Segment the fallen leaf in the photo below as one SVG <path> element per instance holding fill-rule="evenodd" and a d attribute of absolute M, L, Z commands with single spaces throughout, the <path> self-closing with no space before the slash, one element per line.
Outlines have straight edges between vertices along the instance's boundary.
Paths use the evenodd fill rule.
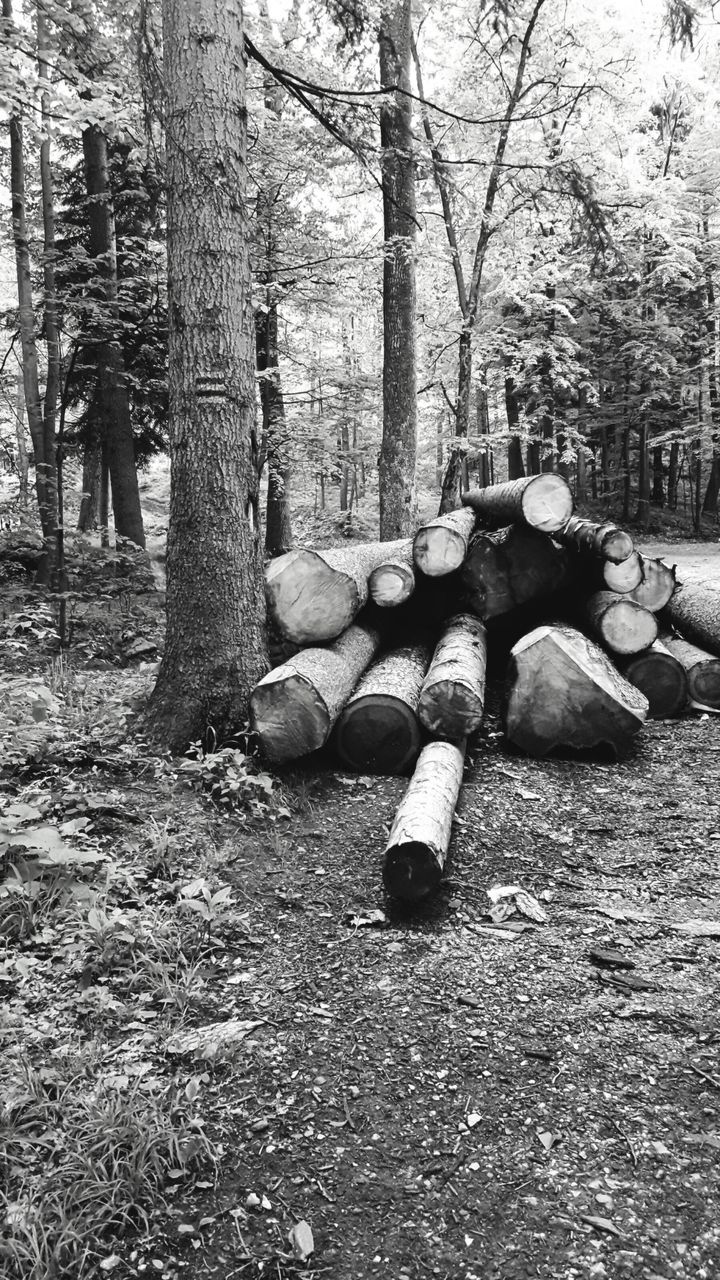
<path fill-rule="evenodd" d="M 580 1220 L 592 1226 L 596 1229 L 620 1237 L 621 1233 L 618 1229 L 610 1220 L 599 1216 L 580 1214 Z"/>
<path fill-rule="evenodd" d="M 354 928 L 371 927 L 384 927 L 388 922 L 385 912 L 380 909 L 375 909 L 363 914 L 355 914 L 349 913 L 344 919 L 344 923 Z"/>
<path fill-rule="evenodd" d="M 287 1239 L 292 1249 L 293 1255 L 297 1261 L 305 1261 L 314 1251 L 314 1237 L 310 1226 L 305 1220 L 295 1223 L 288 1233 Z"/>
<path fill-rule="evenodd" d="M 624 954 L 616 950 L 612 949 L 591 948 L 589 952 L 589 960 L 596 965 L 610 968 L 633 969 L 636 967 L 633 961 L 629 960 Z"/>
<path fill-rule="evenodd" d="M 559 1134 L 548 1131 L 539 1131 L 537 1135 L 540 1142 L 546 1151 L 550 1151 L 556 1145 L 561 1141 L 561 1135 Z"/>

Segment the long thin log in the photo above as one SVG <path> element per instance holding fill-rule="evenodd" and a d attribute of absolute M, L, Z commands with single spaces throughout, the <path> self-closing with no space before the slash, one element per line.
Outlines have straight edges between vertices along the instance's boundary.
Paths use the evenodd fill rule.
<path fill-rule="evenodd" d="M 433 734 L 446 739 L 455 740 L 468 736 L 478 728 L 483 717 L 487 652 L 486 631 L 481 621 L 469 614 L 461 614 L 450 619 L 438 644 L 421 690 L 418 713 L 421 723 Z"/>
<path fill-rule="evenodd" d="M 431 657 L 431 649 L 426 643 L 392 650 L 367 670 L 338 719 L 333 737 L 333 742 L 338 755 L 347 767 L 364 773 L 403 774 L 414 765 L 421 747 L 422 735 L 417 713 L 421 688 Z"/>
<path fill-rule="evenodd" d="M 376 654 L 380 641 L 378 632 L 372 627 L 355 624 L 326 648 L 307 648 L 268 673 L 255 687 L 250 698 L 251 724 L 269 760 L 279 763 L 300 757 L 320 748 L 327 740 L 340 712 L 350 696 L 361 675 Z"/>
<path fill-rule="evenodd" d="M 694 702 L 713 709 L 720 709 L 720 658 L 689 642 L 678 637 L 663 636 L 663 643 L 669 652 L 682 664 L 686 677 L 690 698 Z"/>
<path fill-rule="evenodd" d="M 626 596 L 609 591 L 600 591 L 590 597 L 585 606 L 585 614 L 595 636 L 614 653 L 623 655 L 636 654 L 649 647 L 657 639 L 658 630 L 657 621 L 654 614 Z"/>
<path fill-rule="evenodd" d="M 373 569 L 406 545 L 406 539 L 392 543 L 370 543 L 322 550 L 296 549 L 271 561 L 265 572 L 266 599 L 269 617 L 281 635 L 300 644 L 318 642 L 335 638 L 349 626 L 368 598 L 368 578 Z"/>
<path fill-rule="evenodd" d="M 640 564 L 642 572 L 642 581 L 628 593 L 628 597 L 653 612 L 658 612 L 666 606 L 672 596 L 676 583 L 675 569 L 668 566 L 660 559 L 649 558 L 640 555 Z"/>
<path fill-rule="evenodd" d="M 465 750 L 465 743 L 431 742 L 423 748 L 404 797 L 396 813 L 385 852 L 383 878 L 387 891 L 393 898 L 416 903 L 433 891 L 439 884 L 445 865 L 451 837 L 452 823 L 462 780 Z"/>
<path fill-rule="evenodd" d="M 518 606 L 551 594 L 566 582 L 568 571 L 568 554 L 544 534 L 522 523 L 518 523 L 494 532 L 480 531 L 472 537 L 468 555 L 462 570 L 462 578 L 466 591 L 466 606 L 484 620 L 509 612 Z"/>
<path fill-rule="evenodd" d="M 643 652 L 624 659 L 618 657 L 617 664 L 627 680 L 642 692 L 649 701 L 649 717 L 659 719 L 672 718 L 682 714 L 688 699 L 688 681 L 684 665 L 665 642 L 657 640 Z M 716 664 L 720 675 L 720 663 Z"/>
<path fill-rule="evenodd" d="M 720 656 L 720 587 L 698 583 L 685 583 L 677 586 L 664 612 L 665 618 L 687 639 L 705 649 L 715 656 Z"/>
<path fill-rule="evenodd" d="M 414 593 L 416 582 L 412 540 L 408 539 L 400 550 L 389 553 L 384 561 L 375 567 L 369 577 L 369 593 L 375 603 L 382 608 L 396 607 L 406 601 Z"/>
<path fill-rule="evenodd" d="M 538 627 L 512 648 L 508 674 L 508 693 L 505 714 L 505 730 L 509 740 L 531 755 L 544 756 L 557 747 L 584 749 L 606 744 L 618 755 L 625 751 L 647 718 L 648 699 L 620 675 L 607 656 L 596 644 L 574 628 L 562 625 Z"/>
<path fill-rule="evenodd" d="M 502 484 L 465 492 L 461 495 L 463 504 L 473 509 L 481 522 L 488 522 L 493 525 L 507 524 L 517 520 L 523 520 L 532 527 L 548 534 L 554 534 L 565 526 L 572 513 L 573 501 L 571 490 L 563 477 L 550 473 L 522 478 Z"/>
<path fill-rule="evenodd" d="M 458 569 L 467 555 L 469 541 L 475 525 L 475 514 L 465 507 L 436 518 L 419 528 L 414 538 L 413 553 L 415 564 L 426 576 L 434 577 L 446 575 Z"/>
<path fill-rule="evenodd" d="M 632 554 L 634 547 L 631 536 L 621 528 L 611 523 L 597 523 L 572 515 L 563 528 L 553 535 L 564 546 L 612 563 L 621 563 Z"/>

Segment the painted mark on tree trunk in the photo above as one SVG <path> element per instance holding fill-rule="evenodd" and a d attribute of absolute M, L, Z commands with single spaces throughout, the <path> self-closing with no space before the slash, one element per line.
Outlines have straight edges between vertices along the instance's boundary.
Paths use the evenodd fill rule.
<path fill-rule="evenodd" d="M 195 381 L 195 391 L 197 399 L 217 399 L 226 397 L 226 386 L 224 376 L 218 372 L 217 373 L 197 374 Z"/>

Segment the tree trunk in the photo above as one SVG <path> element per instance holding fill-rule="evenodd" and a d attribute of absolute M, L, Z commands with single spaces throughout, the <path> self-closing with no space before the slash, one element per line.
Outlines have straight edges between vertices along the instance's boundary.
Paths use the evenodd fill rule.
<path fill-rule="evenodd" d="M 16 392 L 16 425 L 17 465 L 19 481 L 19 499 L 23 508 L 27 505 L 28 497 L 29 458 L 25 434 L 25 400 L 22 368 L 17 373 Z"/>
<path fill-rule="evenodd" d="M 519 606 L 552 594 L 566 583 L 568 568 L 568 555 L 543 534 L 522 524 L 516 524 L 495 532 L 478 532 L 474 535 L 462 572 L 468 608 L 479 617 L 486 620 L 509 612 Z"/>
<path fill-rule="evenodd" d="M 650 718 L 660 719 L 676 717 L 682 714 L 688 700 L 688 681 L 683 664 L 664 642 L 656 640 L 645 652 L 623 659 L 618 659 L 617 665 L 628 680 L 648 698 Z M 720 662 L 717 669 L 720 673 Z"/>
<path fill-rule="evenodd" d="M 399 550 L 386 556 L 382 563 L 376 566 L 370 574 L 368 582 L 370 595 L 376 605 L 383 608 L 396 607 L 408 600 L 415 590 L 416 580 L 412 541 L 409 538 Z"/>
<path fill-rule="evenodd" d="M 416 501 L 415 481 L 417 436 L 414 242 L 416 225 L 415 208 L 415 166 L 411 99 L 405 94 L 384 94 L 380 104 L 381 162 L 385 251 L 383 274 L 384 361 L 383 366 L 383 435 L 379 463 L 380 540 L 389 540 L 410 535 L 414 521 Z M 382 13 L 379 36 L 381 86 L 398 86 L 408 91 L 411 47 L 411 0 L 399 0 Z"/>
<path fill-rule="evenodd" d="M 508 481 L 523 478 L 525 474 L 522 451 L 522 443 L 519 433 L 519 410 L 514 379 L 510 377 L 505 377 L 505 400 L 509 434 L 508 439 Z"/>
<path fill-rule="evenodd" d="M 376 654 L 380 642 L 379 633 L 370 627 L 354 625 L 326 648 L 307 648 L 268 673 L 255 687 L 250 698 L 251 723 L 269 760 L 279 763 L 300 757 L 322 747 L 328 739 L 339 714 L 346 703 L 362 674 Z"/>
<path fill-rule="evenodd" d="M 178 752 L 212 728 L 217 741 L 246 722 L 249 694 L 266 668 L 261 533 L 258 516 L 258 452 L 255 425 L 255 362 L 246 196 L 245 66 L 241 0 L 163 0 L 168 199 L 169 361 L 171 492 L 167 563 L 167 644 L 149 711 L 151 723 Z"/>
<path fill-rule="evenodd" d="M 652 485 L 651 500 L 652 504 L 661 508 L 665 507 L 665 494 L 663 460 L 663 450 L 662 446 L 655 446 L 652 451 L 652 474 L 653 478 Z"/>
<path fill-rule="evenodd" d="M 342 762 L 350 768 L 364 773 L 401 774 L 413 767 L 420 751 L 422 736 L 417 714 L 421 688 L 431 657 L 431 649 L 421 643 L 391 651 L 372 666 L 365 674 L 338 719 L 333 739 L 335 748 Z"/>
<path fill-rule="evenodd" d="M 458 392 L 455 410 L 455 441 L 451 448 L 442 482 L 439 512 L 442 516 L 457 507 L 463 482 L 463 473 L 467 450 L 467 441 L 469 430 L 472 377 L 472 329 L 467 321 L 460 332 L 458 358 Z"/>
<path fill-rule="evenodd" d="M 669 509 L 673 511 L 677 510 L 677 494 L 679 479 L 679 461 L 680 445 L 678 441 L 673 441 L 670 446 L 668 470 L 667 497 L 667 504 Z"/>
<path fill-rule="evenodd" d="M 455 741 L 473 733 L 481 724 L 484 706 L 487 653 L 486 631 L 481 621 L 469 614 L 460 614 L 450 619 L 436 648 L 421 690 L 418 712 L 420 721 L 432 735 Z"/>
<path fill-rule="evenodd" d="M 462 495 L 462 502 L 473 509 L 479 518 L 479 523 L 488 522 L 502 524 L 522 519 L 531 526 L 545 533 L 551 534 L 563 528 L 572 514 L 573 502 L 571 491 L 566 481 L 558 475 L 545 474 L 531 476 L 480 490 L 472 490 Z"/>
<path fill-rule="evenodd" d="M 647 529 L 650 517 L 650 477 L 649 454 L 649 436 L 647 419 L 643 416 L 638 429 L 638 504 L 635 521 L 641 529 Z"/>
<path fill-rule="evenodd" d="M 664 616 L 685 638 L 720 657 L 720 589 L 712 585 L 688 583 L 677 586 L 664 612 Z"/>
<path fill-rule="evenodd" d="M 479 442 L 478 465 L 478 484 L 480 488 L 488 487 L 492 482 L 491 478 L 492 468 L 491 464 L 492 454 L 492 447 L 490 443 L 490 426 L 487 381 L 487 371 L 483 375 L 483 383 L 476 388 L 477 427 Z"/>
<path fill-rule="evenodd" d="M 40 150 L 40 168 L 42 203 L 43 243 L 43 283 L 44 325 L 47 359 L 46 377 L 43 407 L 43 464 L 46 497 L 57 536 L 59 502 L 58 489 L 58 471 L 56 455 L 56 428 L 61 376 L 61 356 L 55 269 L 56 252 L 55 233 L 55 204 L 49 132 L 52 126 L 48 94 L 43 87 L 47 84 L 50 58 L 47 18 L 41 4 L 36 11 L 38 55 L 38 75 L 43 88 L 41 99 L 41 112 L 43 135 Z M 54 579 L 56 589 L 65 590 L 68 584 Z M 56 567 L 58 554 L 56 546 L 52 558 Z"/>
<path fill-rule="evenodd" d="M 368 578 L 374 568 L 387 563 L 389 558 L 405 550 L 408 540 L 400 540 L 395 543 L 370 543 L 318 551 L 297 549 L 273 560 L 267 567 L 265 574 L 266 597 L 269 617 L 282 636 L 299 644 L 333 639 L 348 627 L 368 599 Z"/>
<path fill-rule="evenodd" d="M 624 530 L 611 523 L 596 523 L 573 515 L 564 527 L 554 534 L 555 540 L 563 545 L 600 560 L 605 560 L 620 564 L 626 560 L 634 550 L 632 539 Z"/>
<path fill-rule="evenodd" d="M 709 220 L 705 213 L 702 220 L 706 250 L 704 267 L 706 286 L 707 304 L 705 324 L 708 343 L 707 360 L 711 426 L 712 453 L 711 466 L 703 502 L 702 510 L 704 514 L 717 516 L 720 491 L 720 397 L 718 393 L 717 365 L 718 357 L 718 341 L 714 281 L 710 243 Z"/>
<path fill-rule="evenodd" d="M 98 522 L 98 510 L 100 503 L 100 493 L 102 481 L 102 448 L 98 434 L 93 432 L 92 436 L 86 439 L 83 450 L 83 465 L 82 494 L 77 527 L 80 532 L 88 532 L 94 529 Z"/>
<path fill-rule="evenodd" d="M 100 431 L 107 450 L 116 537 L 127 539 L 144 548 L 145 543 L 135 459 L 133 434 L 123 355 L 117 333 L 119 321 L 117 267 L 114 223 L 108 177 L 107 139 L 100 127 L 94 124 L 86 127 L 82 135 L 86 185 L 90 256 L 94 259 L 105 315 L 100 323 L 96 343 Z"/>
<path fill-rule="evenodd" d="M 280 376 L 277 331 L 277 304 L 272 281 L 266 289 L 266 306 L 255 311 L 257 367 L 260 378 L 260 393 L 263 421 L 263 435 L 268 471 L 265 542 L 265 553 L 271 557 L 285 553 L 292 545 L 292 533 L 289 491 L 291 468 L 288 450 L 289 442 Z"/>
<path fill-rule="evenodd" d="M 462 781 L 465 749 L 465 743 L 430 742 L 421 753 L 405 795 L 396 813 L 385 852 L 383 875 L 385 887 L 390 896 L 406 902 L 417 902 L 433 891 L 439 883 L 444 869 L 452 832 L 452 822 Z"/>
<path fill-rule="evenodd" d="M 109 469 L 106 446 L 102 444 L 100 454 L 100 479 L 98 513 L 98 520 L 100 528 L 100 546 L 106 549 L 110 546 L 109 530 L 111 507 Z"/>
<path fill-rule="evenodd" d="M 627 594 L 627 598 L 633 600 L 653 612 L 658 612 L 666 606 L 672 596 L 676 583 L 675 569 L 664 564 L 662 560 L 645 557 L 640 554 L 640 562 L 642 573 L 642 581 Z"/>
<path fill-rule="evenodd" d="M 585 604 L 585 615 L 590 626 L 598 639 L 615 654 L 626 655 L 636 654 L 649 647 L 657 639 L 658 627 L 654 614 L 626 596 L 621 596 L 611 591 L 600 591 L 590 597 Z"/>
<path fill-rule="evenodd" d="M 628 748 L 646 719 L 649 706 L 646 697 L 621 676 L 600 648 L 574 628 L 563 626 L 542 626 L 524 637 L 513 647 L 508 675 L 509 691 L 505 716 L 505 730 L 509 740 L 531 755 L 542 756 L 559 747 L 584 749 L 607 744 L 618 756 Z"/>
<path fill-rule="evenodd" d="M 469 541 L 475 525 L 475 513 L 467 508 L 461 508 L 446 515 L 439 516 L 419 528 L 414 538 L 413 547 L 413 555 L 416 566 L 428 577 L 441 577 L 453 572 L 461 566 L 467 554 Z"/>
<path fill-rule="evenodd" d="M 664 636 L 663 643 L 671 655 L 681 664 L 686 675 L 689 694 L 694 703 L 720 711 L 720 659 L 691 643 L 677 637 Z"/>

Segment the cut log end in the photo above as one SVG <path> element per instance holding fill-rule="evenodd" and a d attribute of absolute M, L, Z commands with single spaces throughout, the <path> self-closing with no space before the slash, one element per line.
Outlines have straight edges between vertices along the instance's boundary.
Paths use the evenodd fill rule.
<path fill-rule="evenodd" d="M 341 760 L 354 771 L 383 774 L 404 774 L 413 766 L 421 749 L 421 733 L 417 717 L 412 709 L 403 701 L 390 695 L 374 694 L 368 697 L 359 697 L 353 700 L 340 715 L 335 732 L 335 748 Z"/>
<path fill-rule="evenodd" d="M 438 518 L 421 527 L 416 534 L 413 544 L 413 555 L 416 566 L 428 577 L 440 577 L 452 573 L 461 566 L 467 554 L 468 544 L 475 522 L 474 513 L 465 507 Z"/>
<path fill-rule="evenodd" d="M 631 654 L 640 652 L 650 646 L 657 637 L 657 624 L 652 614 L 638 606 L 634 602 L 620 599 L 606 608 L 602 621 L 602 635 L 604 642 L 617 654 Z"/>
<path fill-rule="evenodd" d="M 562 529 L 572 515 L 573 503 L 572 495 L 565 480 L 561 476 L 550 473 L 534 477 L 524 490 L 522 498 L 522 515 L 527 523 L 544 533 L 551 534 Z"/>
<path fill-rule="evenodd" d="M 276 683 L 260 683 L 252 693 L 250 701 L 251 722 L 253 730 L 259 737 L 266 755 L 271 762 L 283 763 L 317 749 L 325 742 L 330 726 L 327 706 L 312 685 L 300 675 L 294 674 L 282 681 L 282 697 L 279 701 Z M 292 717 L 287 714 L 287 706 L 292 707 Z"/>
<path fill-rule="evenodd" d="M 388 850 L 383 869 L 383 879 L 387 893 L 392 897 L 411 903 L 417 902 L 434 891 L 440 883 L 442 871 L 437 855 L 432 852 L 427 845 L 416 841 L 412 841 L 392 847 Z"/>
<path fill-rule="evenodd" d="M 429 732 L 453 740 L 468 736 L 475 732 L 482 722 L 484 705 L 482 695 L 464 685 L 460 685 L 453 679 L 437 681 L 422 694 L 419 711 L 420 719 Z"/>
<path fill-rule="evenodd" d="M 603 545 L 603 553 L 605 558 L 613 563 L 620 564 L 630 557 L 634 550 L 634 544 L 631 536 L 622 529 L 617 528 L 606 536 Z"/>
<path fill-rule="evenodd" d="M 266 571 L 266 595 L 269 615 L 278 629 L 285 637 L 300 644 L 333 639 L 349 626 L 363 602 L 360 597 L 357 583 L 353 577 L 328 565 L 322 556 L 312 551 L 299 549 L 285 554 L 272 561 Z"/>
<path fill-rule="evenodd" d="M 699 664 L 692 672 L 692 691 L 693 701 L 707 707 L 714 709 L 720 709 L 720 660 L 709 659 L 706 663 Z"/>
<path fill-rule="evenodd" d="M 607 561 L 603 564 L 602 577 L 605 587 L 609 590 L 623 594 L 633 591 L 640 586 L 643 580 L 643 572 L 641 556 L 635 550 L 626 559 L 619 563 Z"/>
<path fill-rule="evenodd" d="M 626 678 L 648 698 L 650 717 L 657 719 L 673 718 L 680 715 L 686 706 L 688 695 L 688 682 L 684 667 L 661 643 L 657 641 L 645 652 L 634 656 L 622 663 L 621 669 Z"/>
<path fill-rule="evenodd" d="M 408 600 L 414 591 L 415 583 L 415 578 L 411 567 L 398 564 L 381 565 L 370 574 L 369 584 L 371 597 L 378 606 L 383 608 L 396 607 Z"/>

